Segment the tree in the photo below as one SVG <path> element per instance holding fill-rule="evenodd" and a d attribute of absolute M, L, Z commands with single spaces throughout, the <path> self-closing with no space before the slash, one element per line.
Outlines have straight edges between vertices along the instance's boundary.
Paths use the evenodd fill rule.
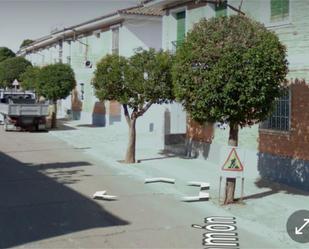
<path fill-rule="evenodd" d="M 41 95 L 50 100 L 53 101 L 53 108 L 51 124 L 51 128 L 56 128 L 57 103 L 57 100 L 66 98 L 75 87 L 76 83 L 74 73 L 71 67 L 66 64 L 58 63 L 56 64 L 48 65 L 40 69 L 38 75 L 37 79 L 38 85 L 38 90 Z"/>
<path fill-rule="evenodd" d="M 265 119 L 272 109 L 275 99 L 279 97 L 281 92 L 280 86 L 284 83 L 287 70 L 286 50 L 274 33 L 268 30 L 262 25 L 246 17 L 238 15 L 227 17 L 213 18 L 209 20 L 202 20 L 189 32 L 185 41 L 177 50 L 173 72 L 176 96 L 182 103 L 186 111 L 190 114 L 191 118 L 202 123 L 207 121 L 214 122 L 219 121 L 228 122 L 230 127 L 228 145 L 233 146 L 238 146 L 238 133 L 239 127 L 250 126 Z M 233 202 L 236 182 L 234 178 L 227 178 L 225 204 Z"/>
<path fill-rule="evenodd" d="M 96 95 L 101 101 L 108 100 L 115 100 L 121 103 L 123 107 L 124 113 L 129 129 L 129 141 L 124 163 L 135 163 L 136 126 L 137 118 L 141 117 L 153 104 L 158 104 L 167 103 L 173 100 L 172 81 L 171 73 L 172 57 L 168 52 L 156 52 L 153 48 L 148 51 L 144 50 L 135 54 L 129 59 L 116 55 L 107 55 L 98 63 L 93 80 L 93 85 L 96 90 Z"/>
<path fill-rule="evenodd" d="M 5 60 L 0 63 L 0 87 L 11 87 L 12 83 L 16 79 L 21 82 L 21 75 L 26 71 L 28 67 L 32 67 L 32 65 L 29 61 L 22 57 L 13 57 Z"/>
<path fill-rule="evenodd" d="M 1 62 L 9 58 L 15 57 L 15 53 L 13 51 L 6 47 L 0 47 L 0 62 Z"/>
<path fill-rule="evenodd" d="M 38 78 L 40 70 L 40 68 L 36 66 L 32 66 L 34 67 L 28 67 L 25 72 L 21 75 L 21 87 L 25 90 L 34 90 L 38 95 L 39 93 L 39 86 Z"/>
<path fill-rule="evenodd" d="M 23 41 L 20 46 L 20 49 L 29 45 L 34 42 L 34 41 L 30 39 L 27 39 L 23 40 Z"/>

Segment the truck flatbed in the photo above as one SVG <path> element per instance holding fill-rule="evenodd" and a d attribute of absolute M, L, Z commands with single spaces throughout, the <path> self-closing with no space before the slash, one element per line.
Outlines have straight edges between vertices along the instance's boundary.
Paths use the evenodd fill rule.
<path fill-rule="evenodd" d="M 19 104 L 15 103 L 11 104 L 0 103 L 0 113 L 9 116 L 27 116 L 31 117 L 46 116 L 48 115 L 48 105 L 46 104 L 39 104 L 41 103 L 33 104 Z"/>
<path fill-rule="evenodd" d="M 13 130 L 28 129 L 32 130 L 34 129 L 38 130 L 46 128 L 46 117 L 48 114 L 48 104 L 42 103 L 36 103 L 35 94 L 31 92 L 13 91 L 6 91 L 0 90 L 0 113 L 3 117 L 4 129 L 7 130 Z"/>

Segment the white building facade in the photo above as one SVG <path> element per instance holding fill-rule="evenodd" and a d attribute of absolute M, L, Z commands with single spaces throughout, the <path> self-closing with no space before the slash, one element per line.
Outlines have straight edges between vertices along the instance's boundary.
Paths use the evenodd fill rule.
<path fill-rule="evenodd" d="M 95 96 L 95 91 L 91 84 L 97 62 L 103 57 L 108 54 L 118 54 L 122 56 L 129 57 L 134 54 L 136 50 L 153 48 L 157 50 L 161 50 L 162 44 L 162 11 L 157 8 L 140 6 L 119 10 L 107 15 L 76 25 L 55 32 L 39 39 L 28 46 L 21 49 L 18 54 L 31 61 L 33 65 L 42 67 L 46 65 L 60 62 L 69 64 L 74 70 L 77 83 L 76 87 L 78 100 L 80 104 L 80 110 L 74 110 L 74 104 L 72 104 L 72 96 L 68 96 L 67 99 L 63 100 L 59 103 L 59 114 L 64 116 L 69 112 L 73 111 L 73 115 L 74 119 L 80 119 L 86 124 L 92 124 L 102 126 L 117 124 L 126 126 L 121 105 L 114 101 L 102 103 Z M 164 106 L 154 105 L 139 120 L 137 126 L 138 130 L 162 133 L 164 113 Z"/>

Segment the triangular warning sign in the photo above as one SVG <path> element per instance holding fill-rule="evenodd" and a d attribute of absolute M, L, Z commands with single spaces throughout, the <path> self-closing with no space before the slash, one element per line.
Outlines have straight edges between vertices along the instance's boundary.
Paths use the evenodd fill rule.
<path fill-rule="evenodd" d="M 236 152 L 235 148 L 233 148 L 230 153 L 227 159 L 222 167 L 222 170 L 225 171 L 243 171 L 243 166 Z"/>

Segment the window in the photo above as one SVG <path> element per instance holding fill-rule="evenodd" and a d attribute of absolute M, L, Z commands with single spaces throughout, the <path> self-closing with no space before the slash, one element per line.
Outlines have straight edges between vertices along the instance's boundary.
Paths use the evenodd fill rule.
<path fill-rule="evenodd" d="M 186 33 L 186 11 L 180 11 L 182 12 L 175 13 L 174 16 L 176 20 L 177 25 L 176 28 L 176 40 L 172 41 L 171 40 L 172 48 L 172 52 L 175 53 L 177 49 L 177 47 L 181 45 L 185 37 Z"/>
<path fill-rule="evenodd" d="M 119 52 L 119 28 L 117 27 L 118 28 L 113 28 L 112 31 L 112 52 L 113 54 L 117 54 L 118 56 Z"/>
<path fill-rule="evenodd" d="M 58 54 L 59 58 L 59 62 L 62 63 L 63 53 L 63 42 L 61 41 L 59 41 L 59 56 Z"/>
<path fill-rule="evenodd" d="M 290 91 L 286 89 L 282 97 L 277 100 L 276 99 L 275 108 L 273 112 L 268 119 L 263 122 L 260 126 L 260 128 L 265 129 L 283 131 L 288 131 L 290 127 L 290 98 Z"/>
<path fill-rule="evenodd" d="M 185 22 L 186 24 L 186 13 L 185 11 L 181 11 L 181 12 L 176 13 L 177 27 L 177 41 L 178 45 L 184 40 L 186 31 Z"/>
<path fill-rule="evenodd" d="M 225 2 L 221 2 L 215 6 L 216 17 L 227 16 L 227 1 L 223 1 Z"/>
<path fill-rule="evenodd" d="M 271 20 L 274 21 L 283 21 L 287 19 L 288 19 L 289 15 L 289 0 L 271 0 Z"/>
<path fill-rule="evenodd" d="M 66 63 L 69 65 L 71 65 L 71 56 L 68 56 L 66 57 L 67 61 Z"/>
<path fill-rule="evenodd" d="M 97 37 L 95 38 L 100 38 L 101 34 L 100 31 L 96 31 L 95 33 L 94 31 L 94 35 Z"/>

